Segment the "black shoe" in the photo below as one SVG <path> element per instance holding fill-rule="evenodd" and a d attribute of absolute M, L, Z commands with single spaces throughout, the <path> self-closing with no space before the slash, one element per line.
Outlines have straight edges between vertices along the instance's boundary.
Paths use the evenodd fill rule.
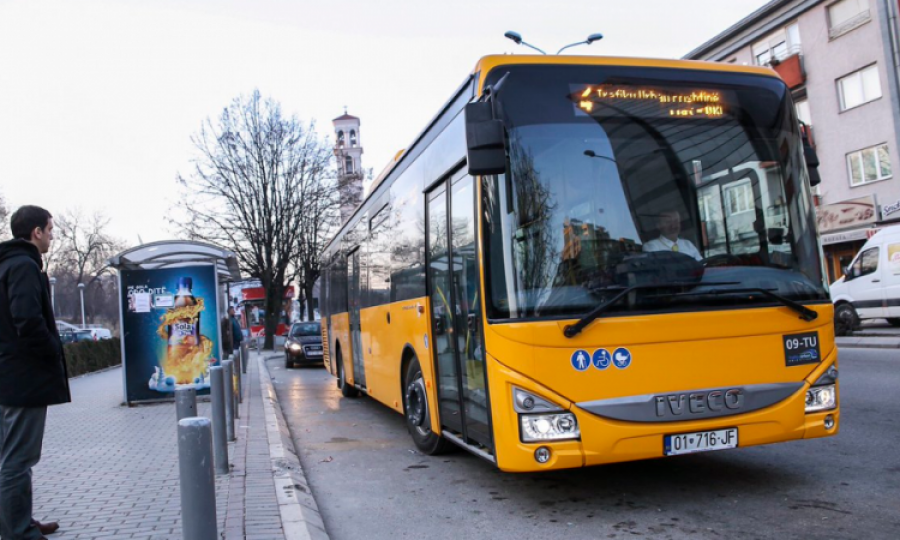
<path fill-rule="evenodd" d="M 58 522 L 54 522 L 42 523 L 36 520 L 32 520 L 33 525 L 38 528 L 42 535 L 47 535 L 55 533 L 60 527 Z M 47 540 L 44 537 L 43 540 Z"/>

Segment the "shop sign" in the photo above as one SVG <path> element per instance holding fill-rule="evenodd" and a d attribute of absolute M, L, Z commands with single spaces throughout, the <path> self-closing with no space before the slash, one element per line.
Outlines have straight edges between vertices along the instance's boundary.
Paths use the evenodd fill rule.
<path fill-rule="evenodd" d="M 828 245 L 855 241 L 860 240 L 866 240 L 872 235 L 869 233 L 875 229 L 859 229 L 857 230 L 821 235 L 821 245 Z"/>
<path fill-rule="evenodd" d="M 888 205 L 884 205 L 882 208 L 882 219 L 883 219 L 892 214 L 900 210 L 900 200 L 895 201 L 895 202 Z"/>
<path fill-rule="evenodd" d="M 828 205 L 821 206 L 816 209 L 819 234 L 827 232 L 873 224 L 878 220 L 877 209 L 874 196 L 869 196 L 845 201 Z"/>

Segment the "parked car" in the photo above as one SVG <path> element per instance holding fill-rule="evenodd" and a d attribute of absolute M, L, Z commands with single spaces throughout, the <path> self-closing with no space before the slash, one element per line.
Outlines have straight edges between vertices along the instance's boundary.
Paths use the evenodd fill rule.
<path fill-rule="evenodd" d="M 85 341 L 94 341 L 98 340 L 94 337 L 89 329 L 65 329 L 59 332 L 61 340 L 63 344 Z"/>
<path fill-rule="evenodd" d="M 835 309 L 835 331 L 837 335 L 847 335 L 859 326 L 860 320 L 884 318 L 893 326 L 900 326 L 900 225 L 883 229 L 874 235 L 864 244 L 851 263 L 844 271 L 844 276 L 831 285 L 830 292 Z"/>
<path fill-rule="evenodd" d="M 65 333 L 80 332 L 87 332 L 91 339 L 95 341 L 106 339 L 112 339 L 112 334 L 110 330 L 100 325 L 87 325 L 86 328 L 63 321 L 59 320 L 56 323 L 58 330 L 61 336 Z M 81 339 L 78 341 L 82 341 L 85 339 Z"/>
<path fill-rule="evenodd" d="M 292 325 L 286 337 L 285 346 L 285 368 L 291 368 L 298 364 L 319 364 L 323 362 L 323 347 L 321 323 L 317 321 L 311 322 L 297 322 Z"/>

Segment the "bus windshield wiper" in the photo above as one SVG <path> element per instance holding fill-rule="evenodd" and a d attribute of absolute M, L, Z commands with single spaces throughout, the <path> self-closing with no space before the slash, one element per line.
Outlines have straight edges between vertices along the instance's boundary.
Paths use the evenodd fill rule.
<path fill-rule="evenodd" d="M 564 328 L 564 335 L 570 339 L 580 333 L 586 326 L 595 320 L 623 297 L 631 292 L 642 289 L 671 289 L 690 288 L 713 285 L 728 285 L 737 284 L 740 282 L 720 282 L 714 283 L 692 282 L 672 282 L 674 283 L 637 285 L 624 288 L 609 300 L 601 304 L 588 313 L 577 322 Z"/>
<path fill-rule="evenodd" d="M 796 312 L 800 315 L 800 319 L 809 322 L 815 320 L 818 316 L 817 312 L 783 296 L 775 293 L 768 289 L 753 287 L 748 288 L 726 289 L 715 289 L 711 291 L 705 291 L 693 293 L 687 293 L 683 295 L 720 295 L 736 293 L 759 293 L 769 298 L 778 302 Z"/>

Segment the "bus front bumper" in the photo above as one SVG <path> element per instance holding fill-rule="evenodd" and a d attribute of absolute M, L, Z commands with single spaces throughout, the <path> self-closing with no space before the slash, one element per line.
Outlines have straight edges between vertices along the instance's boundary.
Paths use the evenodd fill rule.
<path fill-rule="evenodd" d="M 701 420 L 666 422 L 625 422 L 602 417 L 589 412 L 489 357 L 493 367 L 490 382 L 493 403 L 503 400 L 512 403 L 514 388 L 518 388 L 550 400 L 576 416 L 580 435 L 578 439 L 556 441 L 522 442 L 519 414 L 511 407 L 495 407 L 494 426 L 497 464 L 500 469 L 509 472 L 533 472 L 665 457 L 665 436 L 737 428 L 737 448 L 803 439 L 832 436 L 838 434 L 840 422 L 839 395 L 836 408 L 814 413 L 805 413 L 806 385 L 786 399 L 766 408 L 747 413 Z M 831 355 L 822 365 L 830 365 L 837 359 Z"/>

